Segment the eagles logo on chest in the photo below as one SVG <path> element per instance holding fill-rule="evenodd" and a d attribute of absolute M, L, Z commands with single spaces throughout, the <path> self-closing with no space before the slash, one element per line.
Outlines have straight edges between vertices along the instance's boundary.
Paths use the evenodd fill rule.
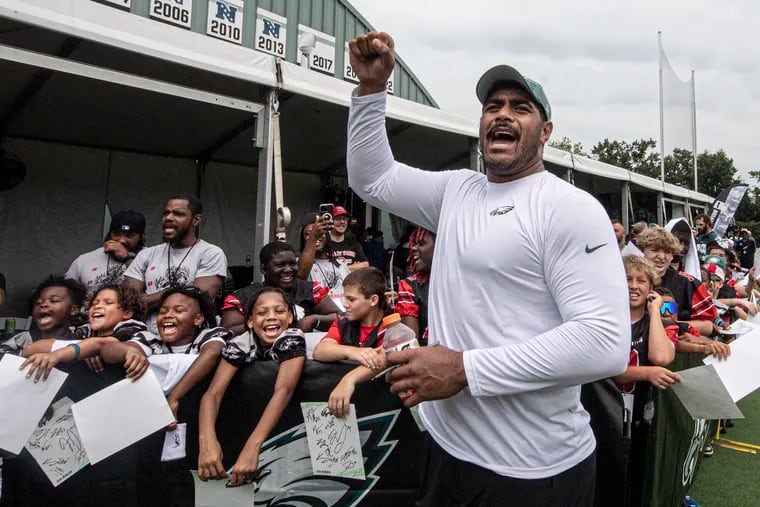
<path fill-rule="evenodd" d="M 503 205 L 505 206 L 500 206 L 492 210 L 489 214 L 490 216 L 494 216 L 503 215 L 508 213 L 514 209 L 514 206 L 510 205 Z"/>

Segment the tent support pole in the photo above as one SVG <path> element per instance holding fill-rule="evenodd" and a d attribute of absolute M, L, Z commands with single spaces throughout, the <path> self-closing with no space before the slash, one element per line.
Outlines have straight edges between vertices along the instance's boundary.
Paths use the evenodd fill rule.
<path fill-rule="evenodd" d="M 629 182 L 623 182 L 621 189 L 621 219 L 623 223 L 624 229 L 626 232 L 629 231 L 630 219 L 628 212 L 629 204 L 630 185 Z"/>
<path fill-rule="evenodd" d="M 270 241 L 272 220 L 273 157 L 272 136 L 272 116 L 276 107 L 277 95 L 277 90 L 271 89 L 268 93 L 264 111 L 258 115 L 257 136 L 256 142 L 262 146 L 259 153 L 258 164 L 256 214 L 254 237 L 254 251 L 257 256 L 261 248 Z"/>

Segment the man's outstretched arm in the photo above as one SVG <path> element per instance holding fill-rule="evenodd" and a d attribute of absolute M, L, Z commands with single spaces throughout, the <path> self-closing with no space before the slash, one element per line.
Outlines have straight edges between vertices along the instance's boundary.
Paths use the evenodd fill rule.
<path fill-rule="evenodd" d="M 384 33 L 370 32 L 349 42 L 351 63 L 361 83 L 353 93 L 348 125 L 347 167 L 349 183 L 352 189 L 371 205 L 398 215 L 433 231 L 437 229 L 438 220 L 447 183 L 455 173 L 421 171 L 396 162 L 392 153 L 385 128 L 386 84 L 394 67 L 393 42 L 390 36 Z"/>

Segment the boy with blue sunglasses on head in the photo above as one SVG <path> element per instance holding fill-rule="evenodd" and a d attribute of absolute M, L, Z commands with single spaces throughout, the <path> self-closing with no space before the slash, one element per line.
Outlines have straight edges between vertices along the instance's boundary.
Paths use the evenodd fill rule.
<path fill-rule="evenodd" d="M 678 341 L 676 347 L 676 352 L 693 353 L 699 353 L 708 355 L 713 354 L 720 360 L 725 360 L 730 354 L 730 347 L 724 343 L 706 338 L 700 335 L 701 334 L 687 322 L 678 321 L 678 306 L 670 290 L 664 287 L 659 287 L 655 290 L 660 295 L 663 302 L 660 312 L 665 329 L 669 332 L 674 332 L 678 337 Z"/>

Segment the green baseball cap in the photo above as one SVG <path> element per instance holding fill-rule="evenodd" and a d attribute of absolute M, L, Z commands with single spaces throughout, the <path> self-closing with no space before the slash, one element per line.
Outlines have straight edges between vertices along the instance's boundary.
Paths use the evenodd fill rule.
<path fill-rule="evenodd" d="M 714 264 L 718 265 L 721 269 L 725 270 L 725 260 L 721 257 L 717 255 L 709 255 L 704 258 L 704 263 L 705 265 L 710 264 Z"/>
<path fill-rule="evenodd" d="M 490 69 L 483 74 L 476 85 L 476 94 L 481 104 L 485 102 L 492 91 L 497 84 L 508 83 L 512 83 L 517 85 L 529 93 L 537 105 L 542 109 L 547 120 L 551 120 L 551 108 L 548 100 L 541 85 L 537 82 L 520 74 L 517 70 L 510 66 L 506 65 L 498 65 Z"/>

